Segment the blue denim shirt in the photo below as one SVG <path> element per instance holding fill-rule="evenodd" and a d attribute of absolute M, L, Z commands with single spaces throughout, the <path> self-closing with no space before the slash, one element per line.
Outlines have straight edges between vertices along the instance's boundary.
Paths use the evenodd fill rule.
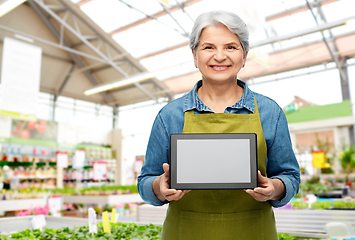
<path fill-rule="evenodd" d="M 254 97 L 256 99 L 263 131 L 267 146 L 266 172 L 268 178 L 278 178 L 283 182 L 286 188 L 286 194 L 284 198 L 280 200 L 270 200 L 271 205 L 275 207 L 280 207 L 286 204 L 298 193 L 300 181 L 300 171 L 299 166 L 293 151 L 286 118 L 283 111 L 276 102 L 269 98 L 254 92 L 249 89 L 245 82 L 238 80 L 238 85 L 244 88 L 243 94 L 240 100 L 233 105 L 226 108 L 224 113 L 248 114 L 255 111 L 255 106 Z M 141 174 L 138 178 L 138 190 L 143 200 L 152 205 L 159 206 L 168 203 L 168 201 L 161 202 L 155 195 L 152 189 L 153 180 L 158 176 L 164 173 L 162 165 L 170 162 L 170 134 L 182 134 L 184 123 L 184 112 L 193 109 L 199 114 L 214 112 L 200 100 L 197 94 L 197 90 L 202 84 L 202 80 L 199 80 L 192 90 L 185 95 L 169 103 L 159 111 L 153 124 L 148 144 L 145 158 L 145 162 L 142 168 Z"/>

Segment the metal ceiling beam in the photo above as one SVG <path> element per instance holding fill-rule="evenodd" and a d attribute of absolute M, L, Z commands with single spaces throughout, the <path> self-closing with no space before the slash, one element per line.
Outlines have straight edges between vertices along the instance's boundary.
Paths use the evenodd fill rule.
<path fill-rule="evenodd" d="M 30 5 L 53 34 L 58 40 L 60 39 L 60 35 L 59 33 L 53 25 L 47 18 L 34 1 L 36 0 L 27 0 Z M 69 54 L 76 64 L 77 65 L 81 68 L 85 67 L 85 65 L 77 55 L 73 53 L 69 52 Z M 84 71 L 84 73 L 93 85 L 96 85 L 100 83 L 88 72 L 88 71 Z M 114 101 L 107 93 L 103 92 L 104 93 L 100 93 L 107 103 L 109 104 Z M 67 42 L 64 39 L 63 44 L 63 45 L 68 46 Z"/>
<path fill-rule="evenodd" d="M 168 14 L 173 20 L 181 29 L 183 32 L 182 36 L 183 34 L 183 36 L 188 38 L 189 36 L 188 32 L 187 32 L 177 20 L 172 14 L 169 9 L 170 8 L 168 8 L 163 4 L 161 4 L 161 5 Z"/>
<path fill-rule="evenodd" d="M 316 70 L 304 73 L 295 74 L 290 76 L 282 77 L 278 78 L 277 76 L 276 79 L 269 80 L 257 82 L 254 82 L 254 79 L 247 79 L 249 86 L 256 85 L 273 82 L 277 81 L 284 80 L 291 78 L 303 76 L 307 76 L 308 75 L 322 72 L 326 71 L 333 70 L 337 69 L 337 67 L 327 67 L 325 68 L 320 70 Z M 344 64 L 345 67 L 355 66 L 355 63 L 351 64 Z"/>
<path fill-rule="evenodd" d="M 134 27 L 152 20 L 152 18 L 148 17 L 144 19 L 143 19 L 127 25 L 119 28 L 111 32 L 110 35 L 112 36 L 116 34 Z M 202 0 L 190 0 L 192 1 L 187 1 L 183 3 L 183 7 L 186 7 L 194 4 L 201 1 Z M 167 14 L 167 12 L 163 11 L 156 13 L 153 15 L 151 16 L 155 19 L 156 19 Z M 171 8 L 169 8 L 169 11 L 172 12 L 179 10 L 179 6 L 174 6 Z"/>
<path fill-rule="evenodd" d="M 42 56 L 43 56 L 54 59 L 65 62 L 73 64 L 73 62 L 74 61 L 70 60 L 60 57 L 44 52 L 42 48 Z M 3 44 L 3 39 L 0 39 L 0 43 Z M 1 26 L 0 24 L 0 28 L 1 30 Z"/>
<path fill-rule="evenodd" d="M 334 55 L 333 51 L 330 47 L 328 42 L 324 34 L 322 29 L 321 31 L 318 31 L 321 33 L 322 37 L 323 40 L 326 45 L 329 52 L 333 60 L 337 65 L 339 68 L 339 61 L 338 57 Z M 306 2 L 308 6 L 309 10 L 312 15 L 313 18 L 316 23 L 317 27 L 318 26 L 320 25 L 315 14 L 314 13 L 312 8 L 308 0 L 306 0 Z M 321 10 L 320 8 L 317 9 Z M 327 22 L 325 21 L 324 21 L 325 23 Z M 330 28 L 329 31 L 331 31 Z"/>
<path fill-rule="evenodd" d="M 64 27 L 73 34 L 81 41 L 100 57 L 104 60 L 116 70 L 126 77 L 128 76 L 125 72 L 118 67 L 114 65 L 114 64 L 111 59 L 90 43 L 85 37 L 81 35 L 82 34 L 75 29 L 74 29 L 61 18 L 58 16 L 40 0 L 31 0 L 34 1 L 53 18 L 58 21 L 61 25 L 61 27 Z M 61 3 L 67 7 L 68 10 L 71 9 L 66 6 L 67 5 L 61 0 L 60 1 Z M 61 39 L 64 37 L 61 35 L 59 35 L 59 39 Z"/>
<path fill-rule="evenodd" d="M 31 39 L 42 43 L 47 45 L 61 49 L 71 53 L 85 57 L 97 61 L 104 63 L 107 63 L 103 59 L 78 51 L 67 46 L 62 45 L 54 43 L 38 37 L 28 34 L 24 32 L 18 31 L 14 29 L 7 27 L 3 25 L 0 25 L 0 29 L 17 34 L 27 37 Z"/>
<path fill-rule="evenodd" d="M 301 12 L 309 10 L 307 4 L 304 4 L 278 13 L 277 13 L 267 16 L 266 15 L 265 21 L 267 22 L 271 21 L 287 16 Z M 320 5 L 324 5 L 339 1 L 340 0 L 322 0 L 318 1 Z M 317 6 L 313 3 L 310 3 L 312 8 Z"/>
<path fill-rule="evenodd" d="M 267 38 L 263 40 L 255 42 L 251 42 L 250 44 L 250 48 L 253 48 L 273 43 L 290 39 L 309 34 L 316 32 L 318 32 L 337 27 L 346 24 L 349 20 L 354 19 L 355 19 L 355 15 L 347 18 L 332 22 L 323 24 L 318 26 L 307 29 L 306 29 L 289 34 Z M 169 48 L 154 52 L 148 55 L 145 55 L 141 57 L 139 57 L 139 60 L 153 56 L 158 55 L 162 53 L 177 49 L 178 48 L 187 46 L 190 43 L 187 41 L 177 45 L 170 48 Z"/>
<path fill-rule="evenodd" d="M 178 30 L 173 27 L 170 26 L 161 21 L 153 16 L 148 14 L 137 8 L 129 4 L 122 0 L 119 0 L 120 2 L 124 4 L 130 8 L 131 8 L 139 12 L 144 15 L 148 18 L 154 20 L 167 27 L 168 28 L 173 29 L 171 30 L 175 31 L 185 37 L 186 37 L 184 33 L 182 33 Z M 164 6 L 163 7 L 164 9 Z"/>
<path fill-rule="evenodd" d="M 339 57 L 335 55 L 333 51 L 330 47 L 328 42 L 324 35 L 323 31 L 320 31 L 323 40 L 333 60 L 336 64 L 337 67 L 341 78 L 342 86 L 345 81 L 347 84 L 347 77 L 343 70 L 342 69 L 342 68 Z M 310 12 L 312 15 L 318 27 L 319 25 L 319 23 L 308 0 L 306 0 L 306 2 Z M 348 100 L 350 96 L 350 93 L 342 97 L 347 97 Z"/>
<path fill-rule="evenodd" d="M 290 47 L 285 48 L 278 50 L 276 50 L 268 54 L 275 54 L 273 53 L 283 52 L 289 50 L 295 49 L 303 46 L 306 46 L 314 44 L 321 42 L 323 42 L 323 39 L 319 39 L 321 40 L 317 40 L 313 41 L 298 45 Z M 335 38 L 339 38 L 344 37 L 355 34 L 355 30 L 350 32 L 349 32 L 336 35 L 336 36 L 333 37 Z"/>
<path fill-rule="evenodd" d="M 346 58 L 344 58 L 338 55 L 335 55 L 335 57 L 338 61 L 339 67 L 337 64 L 337 67 L 340 75 L 342 94 L 343 101 L 344 100 L 350 99 L 349 81 L 348 70 L 346 66 Z M 323 21 L 323 22 L 327 22 L 327 20 L 320 3 L 319 0 L 314 4 L 317 4 L 317 9 L 318 13 Z M 338 48 L 335 41 L 336 41 L 331 30 L 328 30 L 333 47 L 334 50 L 330 50 L 333 52 L 338 52 Z M 325 39 L 324 37 L 325 41 L 328 41 Z"/>
<path fill-rule="evenodd" d="M 256 42 L 250 44 L 251 49 L 252 48 L 257 47 L 269 44 L 280 41 L 282 41 L 313 33 L 322 31 L 340 26 L 345 24 L 349 21 L 353 19 L 355 19 L 355 15 L 350 17 L 349 17 L 332 22 L 322 24 L 315 27 L 310 28 L 298 31 L 293 33 L 280 36 L 276 36 Z"/>
<path fill-rule="evenodd" d="M 63 82 L 56 93 L 54 95 L 54 104 L 57 100 L 57 99 L 61 94 L 65 86 L 69 80 L 71 76 L 71 75 L 74 70 L 76 66 L 76 64 L 73 64 L 71 68 L 68 73 Z"/>
<path fill-rule="evenodd" d="M 194 21 L 190 15 L 185 11 L 185 7 L 184 7 L 183 3 L 182 3 L 177 0 L 174 1 L 178 4 L 177 5 L 186 16 L 193 22 L 194 22 Z"/>
<path fill-rule="evenodd" d="M 76 9 L 72 9 L 66 1 L 60 0 L 63 5 L 67 7 L 67 9 L 90 28 L 104 43 L 104 45 L 108 45 L 115 51 L 119 54 L 126 54 L 125 53 L 121 53 L 125 50 L 123 49 L 119 49 L 115 46 L 114 41 L 111 37 L 102 34 L 97 30 L 89 23 L 78 14 L 76 13 Z M 93 46 L 90 42 L 84 39 L 84 41 L 82 41 L 92 49 L 96 49 L 100 55 L 104 56 L 107 60 L 109 60 L 108 64 L 121 73 L 124 77 L 129 77 L 128 73 L 124 71 L 116 65 L 115 64 L 112 59 L 107 57 L 100 51 L 98 47 Z M 123 57 L 128 61 L 129 61 L 131 65 L 139 71 L 147 71 L 132 57 L 130 57 L 127 53 L 127 57 Z M 164 89 L 164 85 L 160 84 L 157 79 L 151 79 L 152 83 L 161 88 Z M 72 29 L 67 29 L 73 32 L 74 34 L 78 33 L 71 28 Z M 169 98 L 171 97 L 171 93 L 166 93 Z M 79 32 L 78 36 L 80 40 L 81 35 L 79 30 Z M 146 93 L 146 90 L 142 92 Z M 152 95 L 146 95 L 150 97 Z M 34 1 L 38 1 L 40 0 L 36 0 Z"/>
<path fill-rule="evenodd" d="M 92 0 L 82 0 L 78 3 L 77 4 L 79 7 L 91 1 Z"/>

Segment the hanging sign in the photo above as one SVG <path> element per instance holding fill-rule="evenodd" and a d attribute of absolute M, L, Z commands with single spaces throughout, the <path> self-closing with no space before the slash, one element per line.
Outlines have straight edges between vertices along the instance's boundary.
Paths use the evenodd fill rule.
<path fill-rule="evenodd" d="M 36 121 L 36 109 L 40 86 L 41 65 L 42 51 L 40 47 L 21 41 L 6 37 L 4 39 L 3 50 L 1 76 L 1 83 L 2 91 L 0 99 L 0 115 L 27 120 L 31 120 Z"/>

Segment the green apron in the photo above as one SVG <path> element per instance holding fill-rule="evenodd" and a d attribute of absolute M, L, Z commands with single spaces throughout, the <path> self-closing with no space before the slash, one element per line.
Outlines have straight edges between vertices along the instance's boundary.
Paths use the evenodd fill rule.
<path fill-rule="evenodd" d="M 250 240 L 278 240 L 273 210 L 269 202 L 259 202 L 255 200 L 243 190 L 192 190 L 179 200 L 170 202 L 163 227 L 161 240 L 214 240 L 225 239 L 229 240 L 233 239 Z M 258 111 L 257 105 L 255 105 L 255 114 L 245 114 L 216 113 L 206 114 L 194 114 L 193 110 L 186 112 L 183 133 L 256 133 L 258 145 L 258 168 L 265 177 L 266 171 L 266 163 L 267 149 Z"/>

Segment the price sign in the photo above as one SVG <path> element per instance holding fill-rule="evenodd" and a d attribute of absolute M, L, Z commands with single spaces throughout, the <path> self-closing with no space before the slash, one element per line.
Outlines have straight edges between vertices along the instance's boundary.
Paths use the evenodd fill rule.
<path fill-rule="evenodd" d="M 134 170 L 136 173 L 140 173 L 141 171 L 141 169 L 143 165 L 143 160 L 141 159 L 136 159 L 135 161 Z"/>
<path fill-rule="evenodd" d="M 56 156 L 57 156 L 57 167 L 67 168 L 68 166 L 68 155 L 67 153 L 59 152 L 58 152 Z"/>
<path fill-rule="evenodd" d="M 93 164 L 93 179 L 96 180 L 100 181 L 101 180 L 106 180 L 107 178 L 107 163 L 103 161 L 94 161 Z"/>
<path fill-rule="evenodd" d="M 62 199 L 60 195 L 56 195 L 52 196 L 49 196 L 47 202 L 48 200 L 49 208 L 51 215 L 56 217 L 56 216 L 60 217 L 61 216 L 62 204 Z"/>
<path fill-rule="evenodd" d="M 312 151 L 312 155 L 313 165 L 314 168 L 324 168 L 325 166 L 325 155 L 324 151 L 320 150 L 321 151 Z"/>
<path fill-rule="evenodd" d="M 76 149 L 75 154 L 73 158 L 73 168 L 78 169 L 78 168 L 82 168 L 84 166 L 85 160 L 85 150 L 77 150 Z"/>

